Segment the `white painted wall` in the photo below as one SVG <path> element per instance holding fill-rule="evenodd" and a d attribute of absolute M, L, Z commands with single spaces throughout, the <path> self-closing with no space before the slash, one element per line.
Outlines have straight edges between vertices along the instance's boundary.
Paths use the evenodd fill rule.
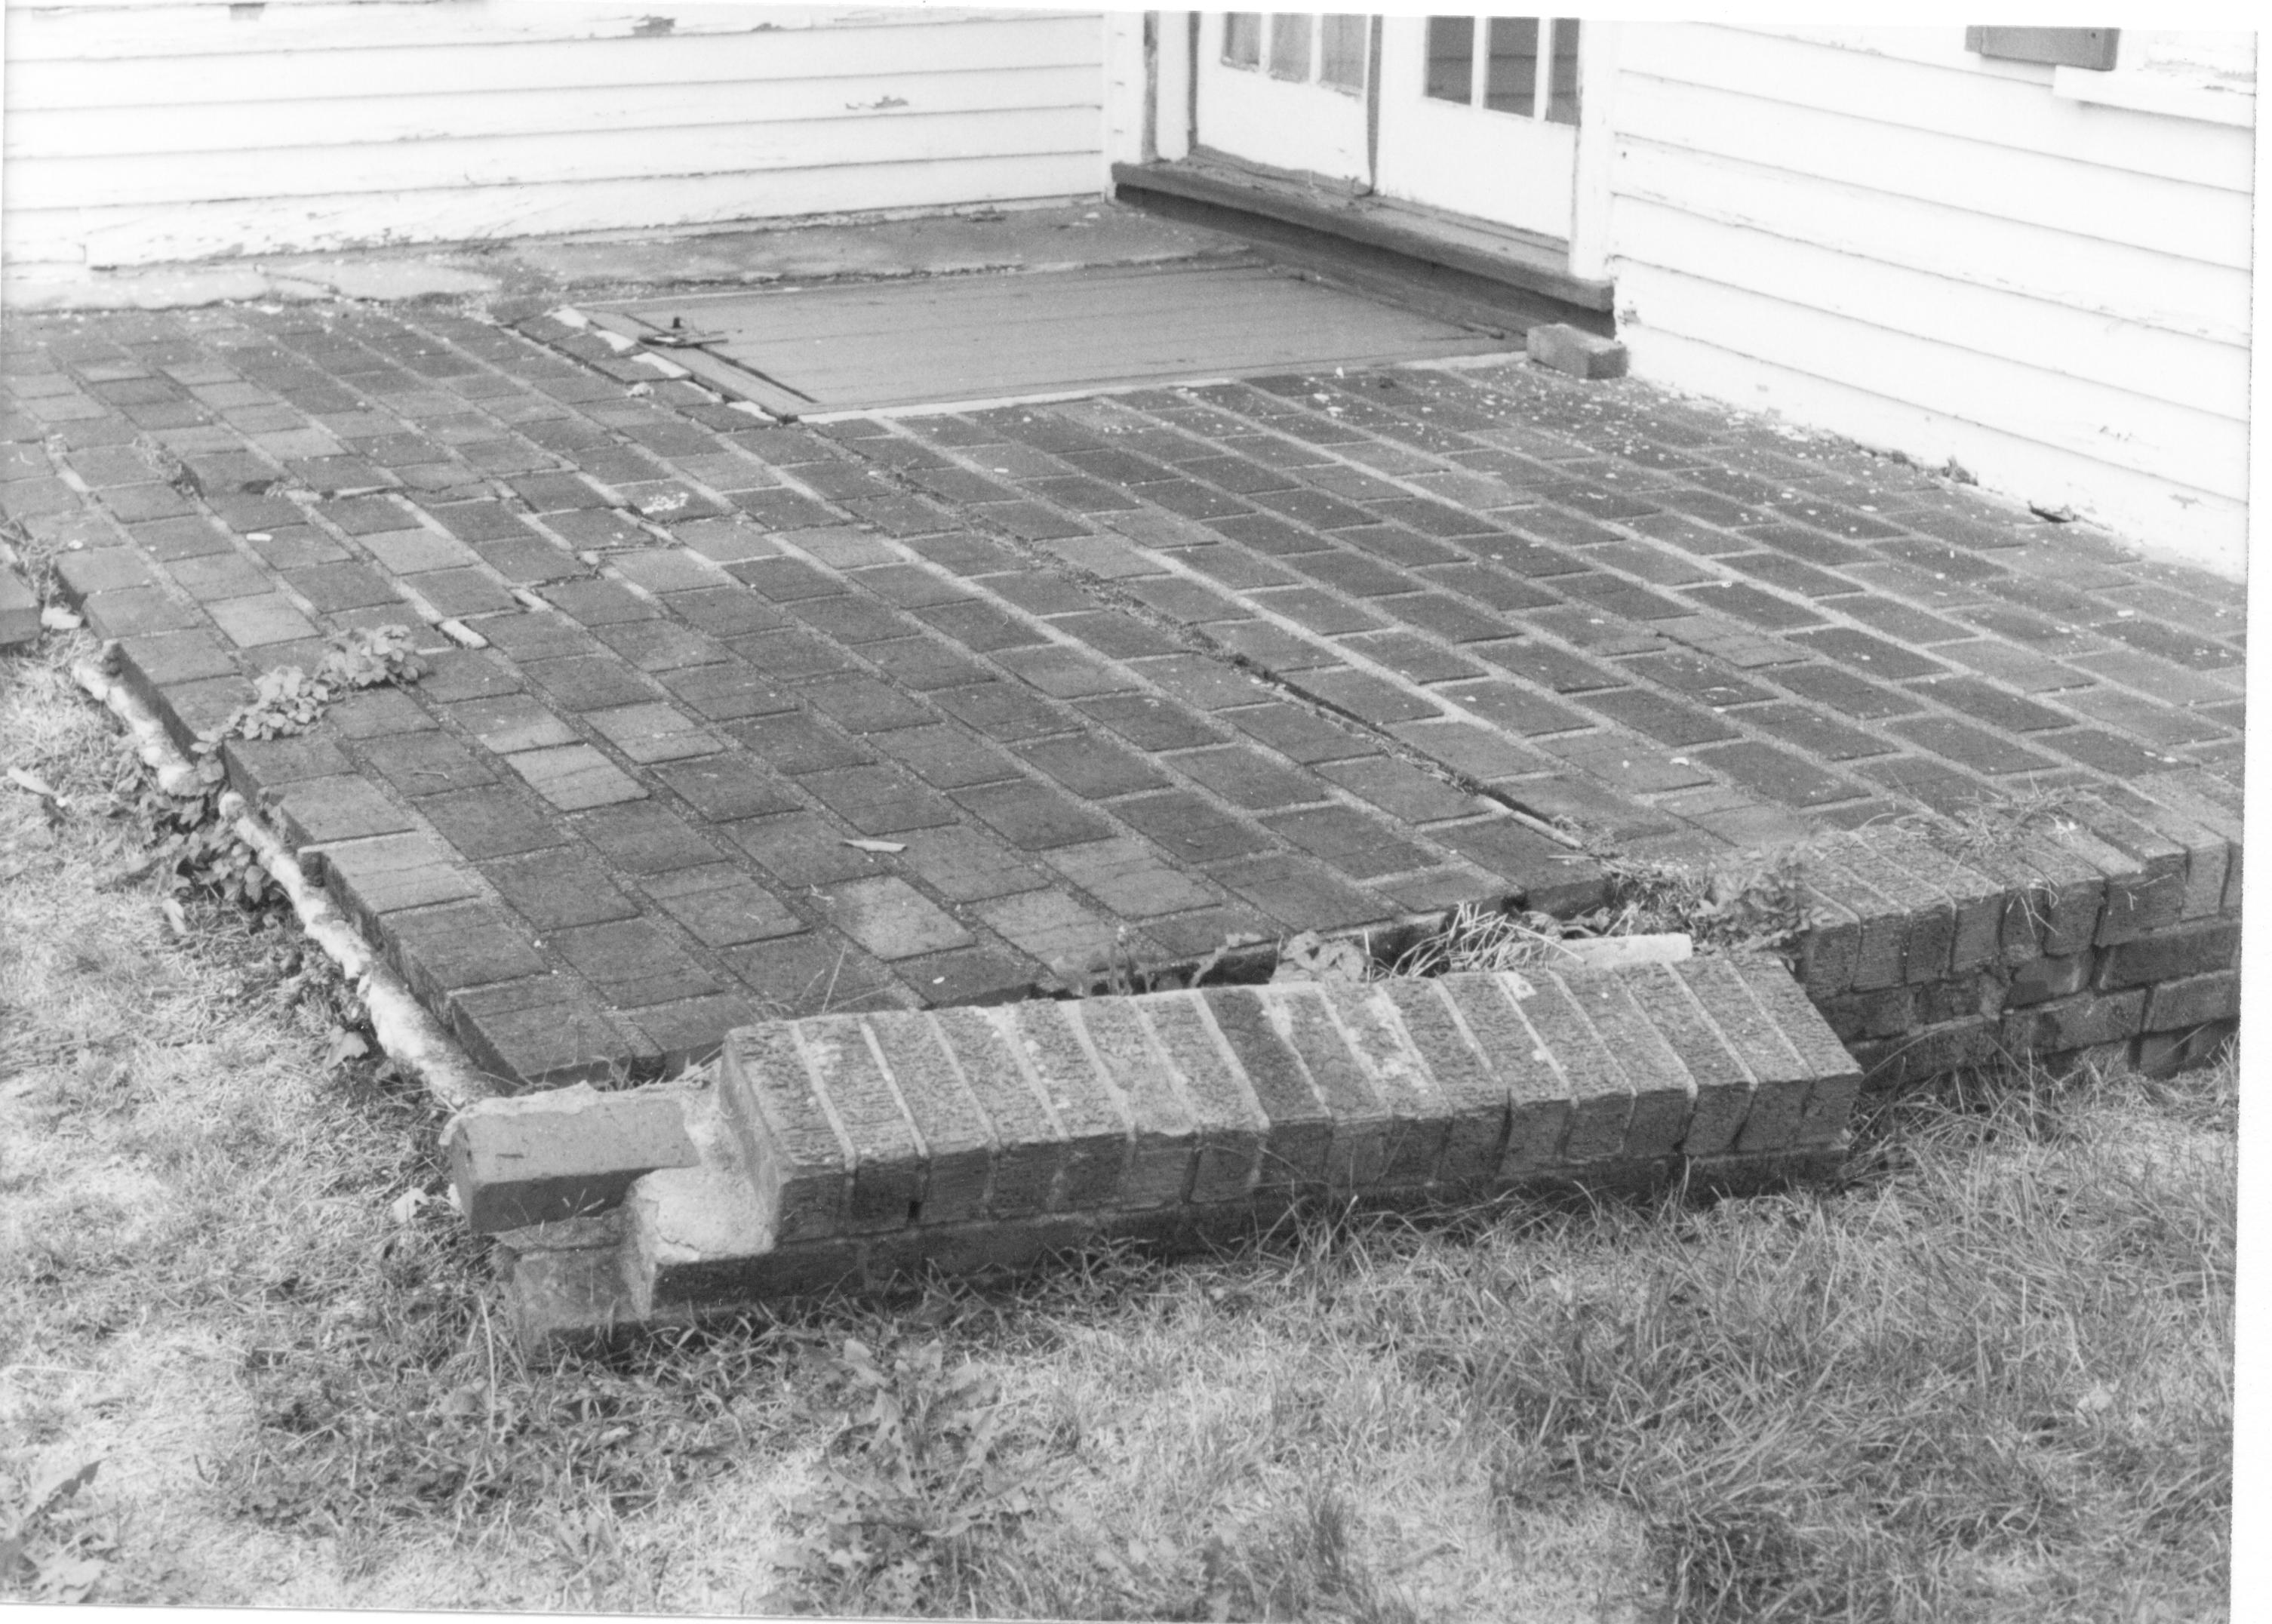
<path fill-rule="evenodd" d="M 611 0 L 7 0 L 4 251 L 13 274 L 397 242 L 447 241 L 983 203 L 1095 193 L 1102 185 L 1104 33 L 1097 14 Z"/>
<path fill-rule="evenodd" d="M 2191 98 L 2167 75 L 2152 84 L 1979 58 L 1962 50 L 1962 30 L 1631 25 L 1620 28 L 1609 179 L 1608 267 L 1618 286 L 1619 329 L 1638 375 L 1831 430 L 1936 465 L 1953 458 L 1989 488 L 2095 519 L 2153 551 L 2241 576 L 2246 552 L 2253 88 L 2223 52 L 2220 83 Z"/>

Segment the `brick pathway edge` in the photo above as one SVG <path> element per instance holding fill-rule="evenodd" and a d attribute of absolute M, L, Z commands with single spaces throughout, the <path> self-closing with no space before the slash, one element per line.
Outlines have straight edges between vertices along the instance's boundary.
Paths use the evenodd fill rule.
<path fill-rule="evenodd" d="M 743 1028 L 731 1037 L 713 1085 L 490 1101 L 460 1115 L 448 1134 L 457 1200 L 475 1227 L 497 1235 L 520 1336 L 535 1346 L 831 1288 L 873 1289 L 930 1270 L 962 1275 L 1014 1269 L 1098 1238 L 1129 1238 L 1170 1253 L 1264 1229 L 1306 1203 L 1437 1208 L 1548 1187 L 1642 1187 L 1681 1177 L 1709 1186 L 1753 1187 L 1829 1171 L 1842 1155 L 1862 1072 L 1779 961 L 1762 955 L 1712 956 L 1605 971 L 1506 971 L 1352 984 L 1302 982 L 977 1008 L 825 1016 Z"/>

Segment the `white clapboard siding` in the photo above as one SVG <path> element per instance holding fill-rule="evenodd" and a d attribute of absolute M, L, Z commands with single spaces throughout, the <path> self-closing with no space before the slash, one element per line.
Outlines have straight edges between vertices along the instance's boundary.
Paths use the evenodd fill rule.
<path fill-rule="evenodd" d="M 1760 94 L 1762 79 L 1772 83 L 1775 99 L 1790 106 L 1892 123 L 1929 126 L 1937 134 L 2114 169 L 2223 187 L 2246 195 L 2253 182 L 2249 143 L 2227 139 L 2225 131 L 2212 124 L 2179 124 L 2156 140 L 2139 141 L 2128 121 L 2107 119 L 2100 109 L 2017 81 L 1985 87 L 1964 67 L 1885 57 L 1738 29 L 1638 27 L 1622 37 L 1620 70 L 1749 96 Z"/>
<path fill-rule="evenodd" d="M 5 251 L 17 266 L 123 266 L 228 253 L 332 251 L 363 243 L 454 240 L 1035 199 L 1096 191 L 1102 184 L 1102 26 L 1097 14 L 698 4 L 640 8 L 576 0 L 282 0 L 265 5 L 67 0 L 62 6 L 11 4 Z"/>
<path fill-rule="evenodd" d="M 1799 175 L 1862 185 L 1895 196 L 1927 199 L 1955 211 L 2026 221 L 2086 238 L 2164 249 L 2173 253 L 2246 269 L 2250 263 L 2252 218 L 2248 195 L 2223 187 L 2170 180 L 1895 123 L 1888 116 L 1930 117 L 1930 109 L 1895 105 L 1840 112 L 1802 107 L 1779 99 L 1779 81 L 1755 95 L 1636 74 L 1621 75 L 1617 110 L 1619 131 Z"/>
<path fill-rule="evenodd" d="M 1020 19 L 950 19 L 925 11 L 921 23 L 848 24 L 836 30 L 746 31 L 736 36 L 629 36 L 597 40 L 535 39 L 475 47 L 429 41 L 422 36 L 429 9 L 395 0 L 353 10 L 400 11 L 392 44 L 345 48 L 301 42 L 267 47 L 249 37 L 231 51 L 199 56 L 193 73 L 163 53 L 127 59 L 16 61 L 8 91 L 11 120 L 19 109 L 146 109 L 226 103 L 253 109 L 315 101 L 345 102 L 397 94 L 601 89 L 631 84 L 679 86 L 899 77 L 943 71 L 1097 64 L 1101 55 L 1097 19 L 1040 14 Z M 24 16 L 11 9 L 11 56 Z M 502 6 L 528 0 L 467 0 L 470 4 Z"/>
<path fill-rule="evenodd" d="M 627 133 L 731 124 L 933 118 L 944 114 L 999 113 L 1007 101 L 1017 110 L 1095 109 L 1096 76 L 1093 65 L 998 69 L 926 74 L 921 107 L 904 97 L 877 94 L 869 78 L 636 86 L 370 97 L 311 108 L 292 132 L 295 149 L 333 157 L 340 148 L 399 142 Z M 10 109 L 7 136 L 9 149 L 73 154 L 71 161 L 149 158 L 147 131 L 102 109 L 25 112 Z M 176 109 L 171 118 L 170 153 L 257 153 L 299 103 L 220 102 Z"/>
<path fill-rule="evenodd" d="M 2246 343 L 2226 343 L 2103 318 L 2058 301 L 1849 253 L 1806 241 L 1784 239 L 1772 254 L 1760 255 L 1754 231 L 1698 217 L 1675 206 L 1626 197 L 1615 203 L 1617 228 L 1635 242 L 1647 241 L 1663 266 L 1956 349 L 2192 409 L 2197 407 L 2244 423 L 2247 418 L 2250 352 Z"/>
<path fill-rule="evenodd" d="M 1035 195 L 1072 197 L 1095 184 L 1096 157 L 1084 153 L 1044 160 L 993 157 L 724 175 L 467 189 L 422 194 L 391 241 L 445 243 L 567 234 L 592 229 L 594 219 L 624 222 L 623 227 L 691 226 L 902 209 L 907 197 L 930 192 L 963 203 L 1012 202 Z M 88 211 L 80 226 L 92 265 L 135 266 L 264 251 L 247 244 L 288 244 L 290 251 L 333 251 L 374 242 L 370 194 L 360 192 L 290 199 L 242 199 L 153 210 L 134 206 Z M 11 243 L 6 253 L 12 264 L 21 258 Z"/>
<path fill-rule="evenodd" d="M 2191 489 L 2241 498 L 2246 493 L 2246 419 L 2167 403 L 1890 327 L 1664 267 L 1636 268 L 1633 281 L 1618 288 L 1645 318 L 1652 309 L 1676 331 L 1715 334 L 1724 348 L 1794 369 L 1830 366 L 1840 381 L 1882 397 L 1904 398 L 1944 416 L 1991 423 L 2026 420 L 2034 436 L 2050 445 L 2141 472 L 2161 472 Z"/>
<path fill-rule="evenodd" d="M 1619 326 L 1639 374 L 1827 427 L 1935 463 L 1954 457 L 1993 489 L 2088 514 L 2159 550 L 2230 570 L 2239 566 L 2246 500 L 2253 182 L 2250 131 L 2056 97 L 2049 69 L 1975 58 L 1956 24 L 1924 29 L 1630 25 L 1621 31 L 1613 119 L 1610 268 L 1617 284 Z"/>
<path fill-rule="evenodd" d="M 904 160 L 1055 154 L 1095 148 L 1096 109 L 1092 106 L 867 118 L 848 117 L 641 130 L 632 138 L 610 132 L 550 132 L 540 140 L 519 136 L 405 142 L 385 148 L 385 183 L 341 186 L 341 157 L 325 148 L 244 153 L 203 152 L 94 159 L 60 159 L 28 168 L 10 187 L 12 206 L 31 210 L 114 205 L 153 206 L 241 197 L 293 198 L 349 190 L 379 191 L 502 187 L 532 183 L 859 166 Z"/>
<path fill-rule="evenodd" d="M 1943 205 L 1817 178 L 1805 187 L 1792 184 L 1790 173 L 1625 137 L 1618 144 L 1616 197 L 1661 203 L 1698 218 L 1842 251 L 1856 258 L 1893 264 L 2066 305 L 2098 317 L 2246 348 L 2250 341 L 2250 273 L 2245 269 L 2177 258 L 2158 249 L 2097 242 L 2081 253 L 2070 235 L 2025 222 L 1973 213 L 1956 229 Z"/>
<path fill-rule="evenodd" d="M 227 0 L 13 0 L 7 8 L 26 20 L 11 23 L 11 58 L 81 61 L 140 57 L 155 49 L 173 57 L 235 51 L 257 39 L 264 49 L 352 49 L 400 43 L 405 14 L 416 14 L 419 37 L 437 47 L 768 33 L 833 32 L 850 21 L 866 27 L 922 26 L 943 17 L 1020 19 L 1034 14 L 1020 10 L 774 5 L 766 0 L 698 0 L 682 6 L 642 6 L 617 0 L 519 0 L 504 6 L 481 0 L 273 0 L 265 4 L 234 4 Z"/>

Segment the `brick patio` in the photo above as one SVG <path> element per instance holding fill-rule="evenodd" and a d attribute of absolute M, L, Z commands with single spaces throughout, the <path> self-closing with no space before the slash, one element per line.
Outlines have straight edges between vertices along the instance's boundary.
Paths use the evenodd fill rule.
<path fill-rule="evenodd" d="M 1620 381 L 1583 384 L 1521 363 L 1264 380 L 964 414 L 770 426 L 537 312 L 318 304 L 11 320 L 0 505 L 58 557 L 57 577 L 180 738 L 221 723 L 264 670 L 316 663 L 330 632 L 408 624 L 432 664 L 416 686 L 356 696 L 304 737 L 228 746 L 227 764 L 482 1065 L 522 1082 L 672 1066 L 756 1018 L 1011 999 L 1117 944 L 1137 961 L 1188 960 L 1232 939 L 1385 924 L 1459 902 L 1517 895 L 1549 909 L 1583 906 L 1600 875 L 1538 826 L 1571 818 L 1639 854 L 1714 860 L 1892 816 L 2058 789 L 2170 783 L 2211 822 L 2237 810 L 2243 737 L 2243 589 L 1987 501 L 1932 475 Z"/>

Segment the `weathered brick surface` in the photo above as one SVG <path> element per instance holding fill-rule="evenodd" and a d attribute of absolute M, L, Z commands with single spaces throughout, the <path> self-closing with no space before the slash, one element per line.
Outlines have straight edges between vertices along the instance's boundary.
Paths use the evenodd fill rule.
<path fill-rule="evenodd" d="M 19 324 L 22 420 L 56 435 L 0 470 L 0 502 L 56 559 L 60 589 L 123 641 L 121 669 L 181 745 L 223 720 L 269 664 L 318 658 L 318 634 L 448 612 L 490 647 L 437 650 L 427 680 L 335 705 L 322 758 L 230 749 L 231 776 L 249 793 L 352 775 L 372 786 L 329 881 L 394 957 L 445 963 L 420 922 L 456 907 L 524 942 L 640 919 L 569 946 L 652 939 L 684 985 L 552 969 L 434 995 L 500 1067 L 657 1064 L 742 1013 L 908 1007 L 1045 984 L 1051 960 L 1124 939 L 1141 956 L 1197 956 L 1230 930 L 1387 927 L 1409 911 L 1513 894 L 1561 912 L 1600 901 L 1601 874 L 1492 802 L 1581 819 L 1656 852 L 1718 861 L 1812 830 L 1861 830 L 1822 864 L 1819 921 L 1797 943 L 1807 989 L 1860 1044 L 1890 1041 L 1900 986 L 1917 1021 L 2059 1004 L 2070 960 L 2143 991 L 2193 978 L 2163 932 L 2238 916 L 2243 871 L 2238 786 L 2241 649 L 2230 587 L 2135 561 L 2074 526 L 2052 534 L 1907 468 L 1673 409 L 1648 387 L 1528 365 L 1274 380 L 816 430 L 753 423 L 684 382 L 634 397 L 620 364 L 554 325 L 501 329 L 434 310 L 231 308 Z M 2025 765 L 2080 796 L 2001 851 L 1953 859 L 1887 823 L 1923 805 L 1960 814 Z M 1582 1063 L 1551 1074 L 1597 1149 L 1612 1092 Z M 1533 1157 L 1551 1107 L 1510 1104 L 1501 1160 Z M 1336 1009 L 1352 1058 L 1393 1122 L 1378 1049 Z M 195 478 L 170 485 L 136 444 L 153 434 L 186 457 Z M 1227 1182 L 1240 1140 L 1200 1129 L 1200 1161 Z M 1339 1075 L 1312 1037 L 1297 1055 L 1313 1089 Z M 1436 1152 L 1466 1166 L 1483 1155 L 1449 1125 Z M 1434 1043 L 1400 1011 L 1396 1043 Z M 1490 1042 L 1451 1001 L 1463 1044 Z M 557 884 L 522 883 L 545 856 Z"/>

